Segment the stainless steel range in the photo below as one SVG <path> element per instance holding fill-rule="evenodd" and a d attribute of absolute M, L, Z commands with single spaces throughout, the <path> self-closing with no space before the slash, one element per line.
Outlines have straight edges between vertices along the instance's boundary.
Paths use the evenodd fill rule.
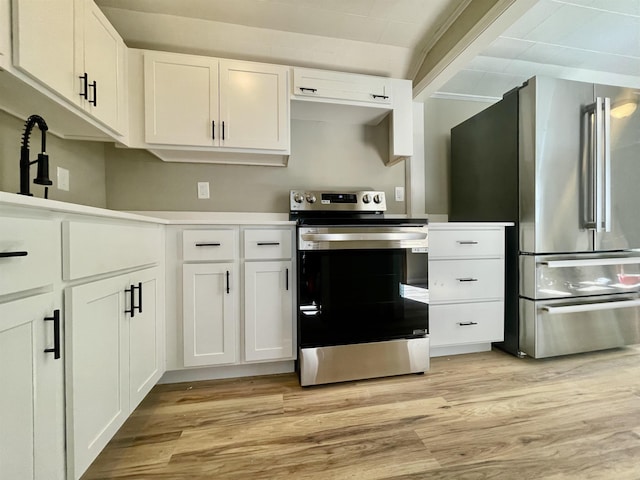
<path fill-rule="evenodd" d="M 374 191 L 327 192 L 292 190 L 290 194 L 290 218 L 297 220 L 298 297 L 297 301 L 299 357 L 298 372 L 303 386 L 375 377 L 424 372 L 429 368 L 427 253 L 427 219 L 385 218 L 386 202 L 384 192 Z"/>

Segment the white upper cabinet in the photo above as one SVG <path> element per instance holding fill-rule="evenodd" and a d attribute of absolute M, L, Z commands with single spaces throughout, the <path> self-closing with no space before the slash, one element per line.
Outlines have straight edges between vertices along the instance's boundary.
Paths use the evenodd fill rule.
<path fill-rule="evenodd" d="M 220 90 L 220 145 L 226 147 L 283 150 L 289 150 L 289 127 L 287 79 L 287 68 L 279 66 L 238 61 L 220 60 L 219 78 Z"/>
<path fill-rule="evenodd" d="M 121 38 L 92 0 L 13 0 L 13 65 L 50 90 L 76 105 L 117 134 L 124 134 L 127 127 L 125 85 L 126 46 Z"/>
<path fill-rule="evenodd" d="M 287 67 L 249 62 L 222 60 L 206 57 L 149 51 L 144 53 L 145 139 L 146 143 L 180 147 L 213 147 L 223 151 L 273 153 L 286 154 L 289 149 L 289 117 L 287 85 L 288 71 Z"/>
<path fill-rule="evenodd" d="M 392 79 L 383 77 L 301 68 L 294 68 L 293 94 L 305 97 L 316 98 L 322 98 L 379 104 L 392 104 L 393 98 Z"/>
<path fill-rule="evenodd" d="M 77 27 L 83 39 L 83 43 L 77 42 L 76 67 L 82 90 L 87 96 L 84 106 L 87 111 L 96 118 L 119 133 L 123 133 L 125 126 L 125 63 L 126 47 L 121 37 L 109 22 L 99 8 L 90 0 L 79 0 L 82 5 L 82 14 L 76 17 L 80 21 Z M 84 81 L 85 74 L 87 78 L 86 90 Z"/>
<path fill-rule="evenodd" d="M 58 94 L 79 104 L 79 84 L 75 69 L 75 50 L 76 32 L 74 0 L 58 0 L 54 2 L 47 0 L 13 0 L 13 62 L 15 66 Z"/>
<path fill-rule="evenodd" d="M 145 132 L 145 139 L 148 143 L 172 145 L 213 146 L 218 145 L 215 133 L 218 114 L 218 63 L 216 59 L 159 52 L 146 52 L 144 56 Z"/>
<path fill-rule="evenodd" d="M 0 0 L 0 67 L 5 67 L 10 64 L 11 52 L 11 13 L 10 0 Z"/>

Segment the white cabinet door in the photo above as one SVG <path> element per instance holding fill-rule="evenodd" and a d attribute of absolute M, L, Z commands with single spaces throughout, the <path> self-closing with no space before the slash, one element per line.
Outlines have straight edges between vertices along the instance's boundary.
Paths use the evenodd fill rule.
<path fill-rule="evenodd" d="M 14 0 L 12 4 L 13 10 L 13 62 L 15 66 L 60 95 L 78 104 L 82 101 L 79 95 L 80 81 L 76 75 L 75 64 L 75 42 L 76 34 L 74 18 L 74 0 Z"/>
<path fill-rule="evenodd" d="M 124 291 L 128 286 L 128 276 L 120 276 L 69 288 L 65 299 L 66 307 L 67 371 L 66 382 L 67 404 L 68 467 L 72 478 L 79 478 L 124 422 L 129 414 L 129 342 L 128 327 L 124 312 L 131 307 Z"/>
<path fill-rule="evenodd" d="M 288 71 L 286 67 L 248 62 L 225 60 L 220 60 L 220 97 L 221 147 L 285 150 L 289 148 L 289 102 L 287 86 Z"/>
<path fill-rule="evenodd" d="M 54 322 L 43 320 L 52 317 L 56 307 L 53 294 L 44 294 L 0 305 L 0 404 L 0 423 L 3 433 L 0 437 L 0 470 L 3 478 L 61 480 L 65 478 L 64 382 L 63 360 L 54 358 L 54 353 L 44 351 L 54 347 Z"/>
<path fill-rule="evenodd" d="M 250 361 L 288 359 L 293 355 L 292 277 L 292 261 L 268 261 L 266 262 L 245 262 L 244 267 L 244 336 L 245 360 Z"/>
<path fill-rule="evenodd" d="M 100 10 L 92 0 L 82 0 L 82 16 L 78 15 L 83 21 L 78 28 L 82 30 L 82 50 L 77 55 L 80 62 L 77 68 L 78 77 L 86 73 L 88 77 L 88 97 L 84 107 L 97 119 L 117 132 L 122 133 L 124 109 L 121 100 L 124 94 L 125 83 L 124 76 L 125 53 L 126 47 L 122 39 Z"/>
<path fill-rule="evenodd" d="M 144 59 L 145 125 L 145 139 L 147 143 L 166 144 L 189 146 L 218 146 L 222 129 L 218 124 L 218 60 L 212 58 L 157 52 L 145 52 Z"/>
<path fill-rule="evenodd" d="M 237 333 L 238 319 L 237 309 L 238 295 L 238 284 L 235 263 L 221 263 L 217 264 L 184 264 L 183 269 L 183 304 L 184 362 L 185 366 L 217 365 L 236 363 L 238 339 Z"/>
<path fill-rule="evenodd" d="M 130 410 L 134 409 L 142 400 L 157 382 L 164 372 L 164 358 L 163 351 L 164 337 L 162 333 L 163 324 L 159 320 L 157 305 L 158 299 L 163 297 L 160 290 L 162 284 L 158 267 L 131 274 L 130 284 L 134 286 L 134 299 L 135 311 L 127 317 L 129 328 L 130 363 L 129 372 L 130 396 Z"/>

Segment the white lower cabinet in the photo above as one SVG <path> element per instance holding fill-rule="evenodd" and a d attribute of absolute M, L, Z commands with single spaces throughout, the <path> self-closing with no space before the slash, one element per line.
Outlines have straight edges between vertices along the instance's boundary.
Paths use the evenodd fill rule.
<path fill-rule="evenodd" d="M 492 342 L 501 342 L 504 337 L 504 224 L 473 224 L 453 222 L 429 225 L 429 328 L 431 356 L 489 350 Z"/>
<path fill-rule="evenodd" d="M 293 230 L 289 228 L 224 226 L 215 228 L 190 229 L 179 232 L 182 242 L 182 297 L 183 365 L 187 367 L 202 366 L 225 366 L 295 359 L 293 309 L 295 272 L 292 257 Z"/>
<path fill-rule="evenodd" d="M 183 314 L 184 348 L 184 366 L 218 365 L 235 363 L 238 359 L 237 345 L 238 333 L 238 319 L 237 306 L 238 293 L 235 263 L 204 263 L 202 264 L 184 264 L 183 269 Z"/>
<path fill-rule="evenodd" d="M 67 433 L 69 478 L 79 478 L 124 422 L 131 412 L 155 384 L 163 372 L 161 351 L 163 338 L 160 331 L 162 325 L 157 315 L 159 268 L 153 268 L 68 288 L 66 297 L 67 325 Z"/>
<path fill-rule="evenodd" d="M 244 267 L 244 352 L 245 360 L 252 361 L 274 360 L 293 357 L 293 332 L 292 309 L 293 302 L 292 265 L 292 261 L 262 261 L 260 262 L 245 262 Z"/>
<path fill-rule="evenodd" d="M 59 349 L 62 343 L 60 332 L 62 319 L 60 310 L 53 294 L 44 294 L 0 304 L 0 404 L 0 478 L 27 480 L 31 479 L 60 480 L 65 479 L 64 401 L 64 377 L 63 358 L 56 355 L 54 349 L 55 329 L 58 329 Z M 57 316 L 59 321 L 52 320 Z"/>

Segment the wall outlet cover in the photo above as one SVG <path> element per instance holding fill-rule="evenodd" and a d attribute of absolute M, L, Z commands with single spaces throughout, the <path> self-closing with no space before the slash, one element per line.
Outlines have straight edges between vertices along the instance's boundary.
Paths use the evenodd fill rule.
<path fill-rule="evenodd" d="M 69 186 L 70 182 L 69 175 L 69 170 L 61 167 L 57 167 L 57 190 L 69 191 Z"/>
<path fill-rule="evenodd" d="M 209 182 L 197 182 L 198 199 L 209 199 L 210 195 Z"/>
<path fill-rule="evenodd" d="M 399 202 L 403 202 L 404 201 L 405 193 L 404 187 L 395 187 L 395 201 Z"/>

